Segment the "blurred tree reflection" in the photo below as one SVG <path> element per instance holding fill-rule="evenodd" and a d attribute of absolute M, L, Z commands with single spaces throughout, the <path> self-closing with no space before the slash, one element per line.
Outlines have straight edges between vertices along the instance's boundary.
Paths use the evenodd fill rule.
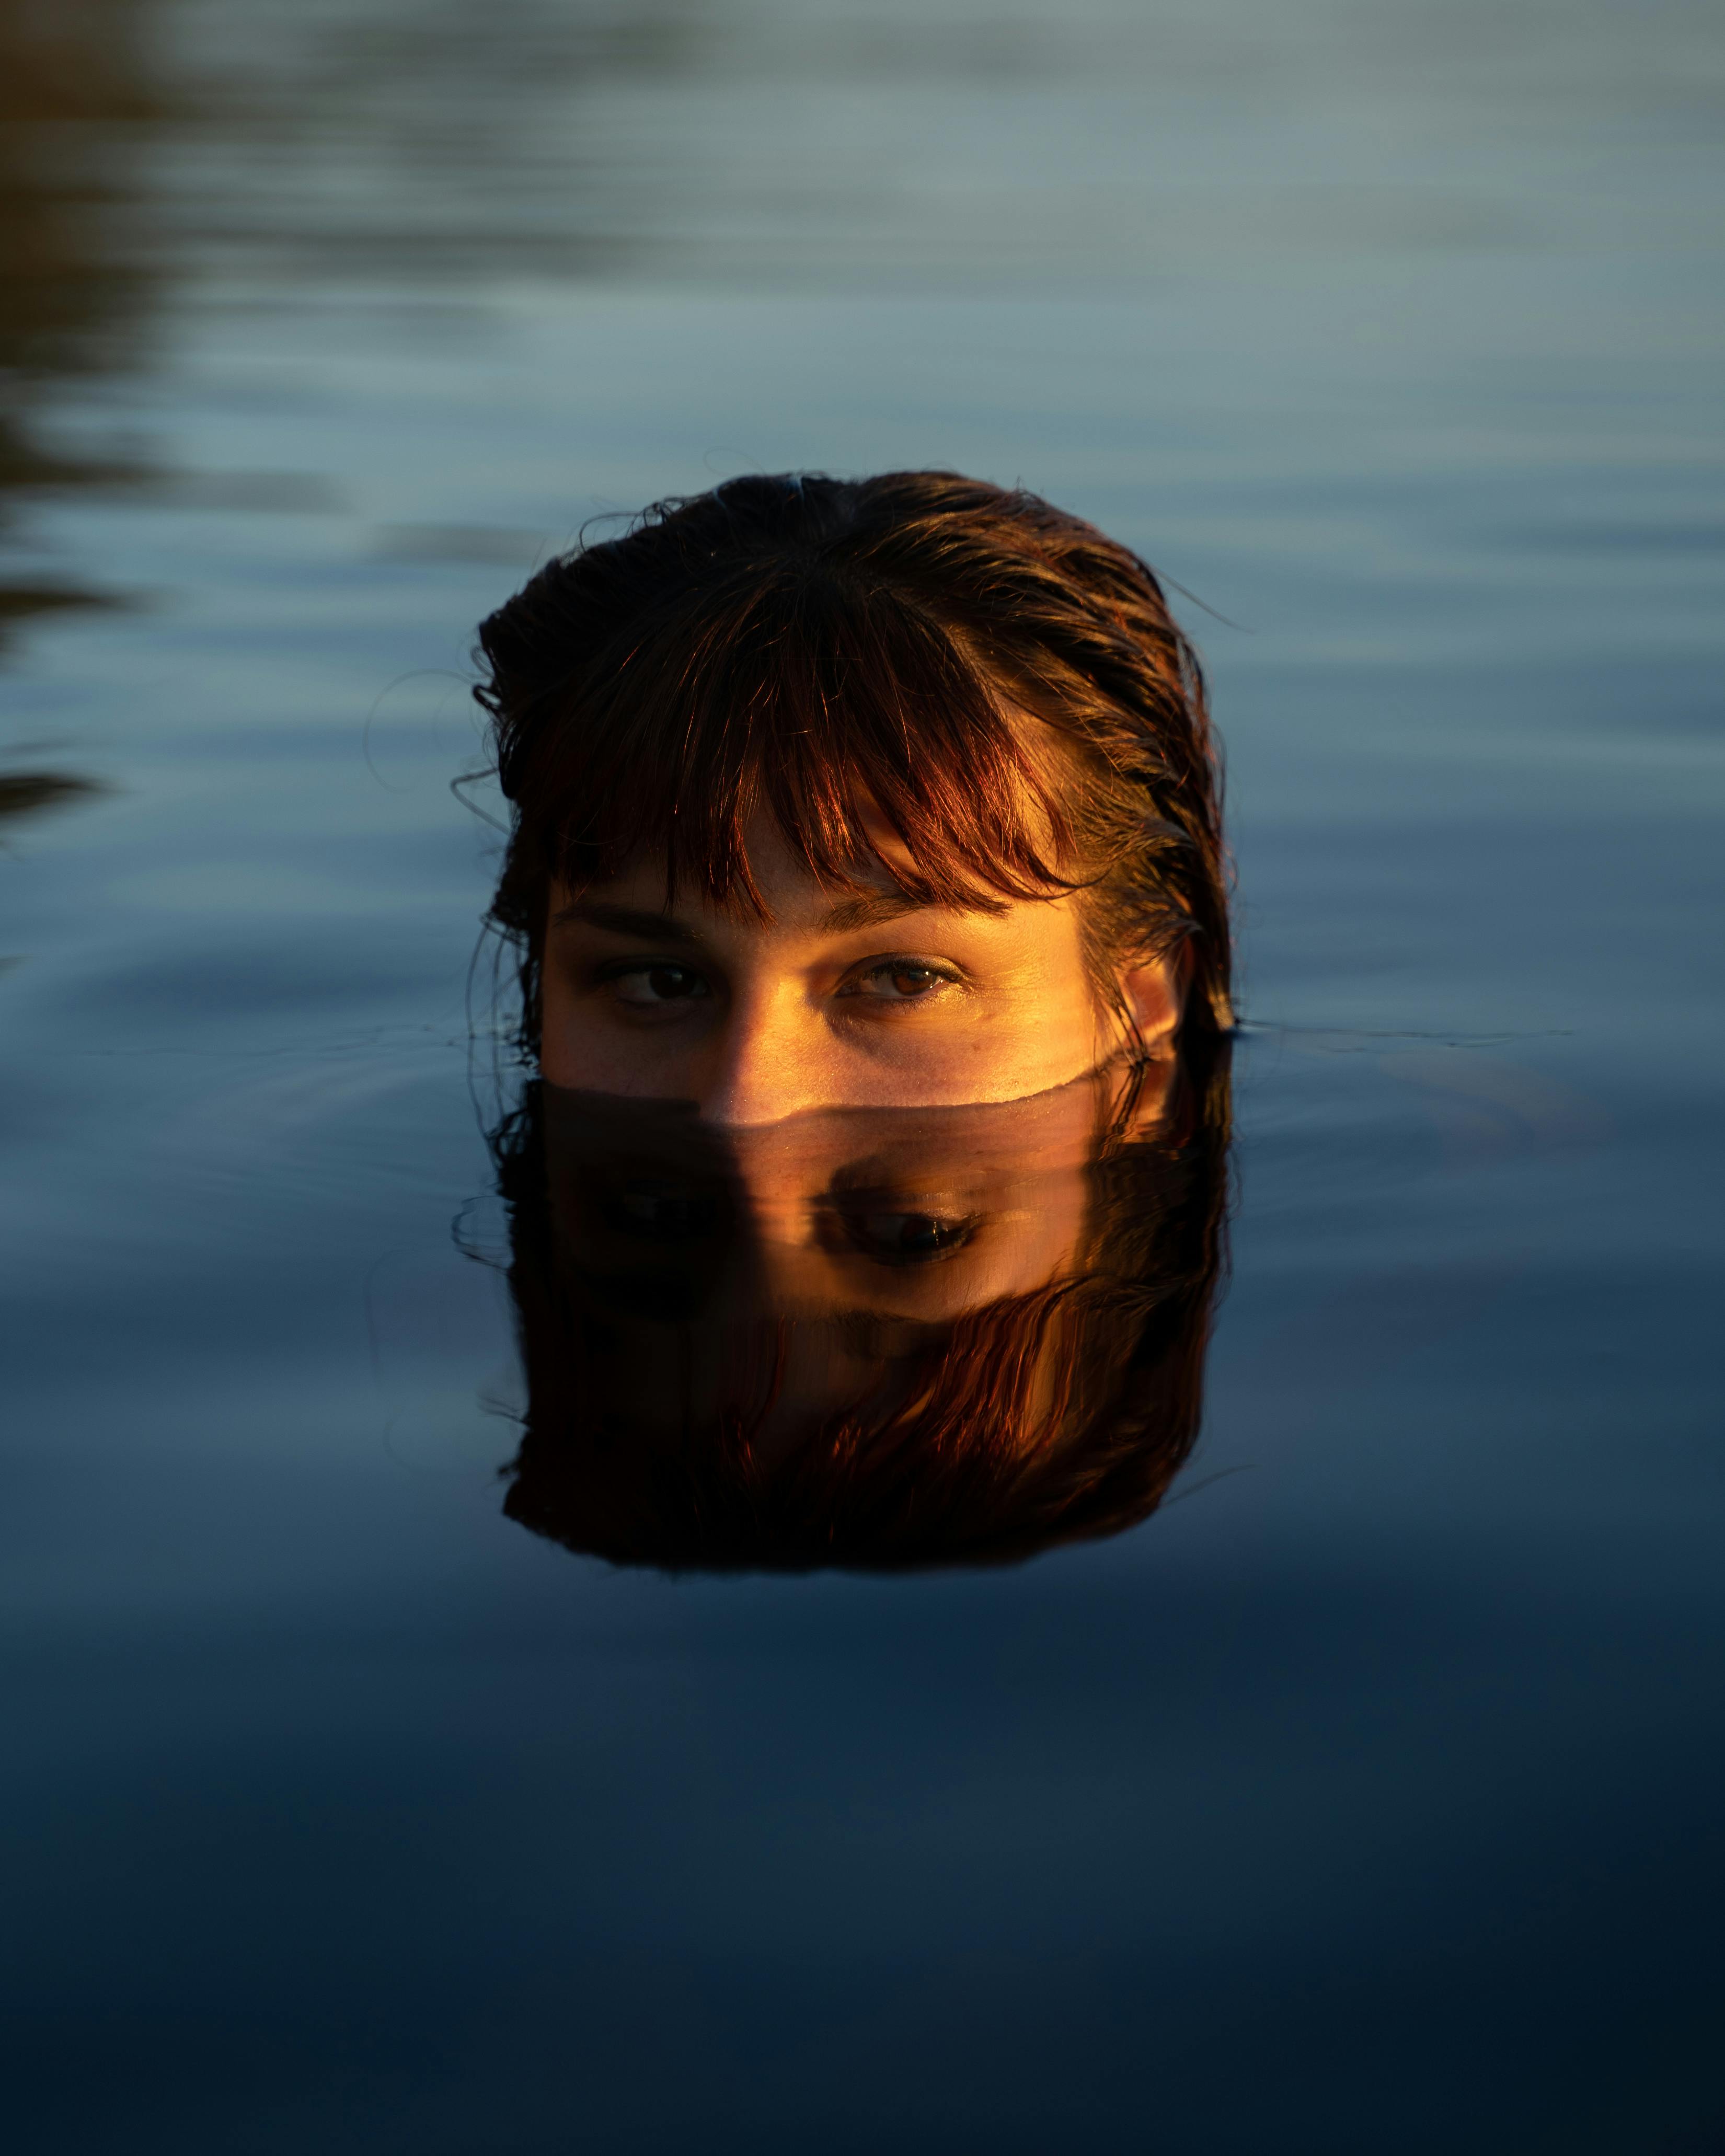
<path fill-rule="evenodd" d="M 32 498 L 51 491 L 112 482 L 121 472 L 111 460 L 78 455 L 44 443 L 39 424 L 40 404 L 60 379 L 132 362 L 153 300 L 153 274 L 116 239 L 143 131 L 160 110 L 143 77 L 141 27 L 148 0 L 0 0 L 0 548 L 14 559 L 0 567 L 0 653 L 23 625 L 44 616 L 114 603 L 110 596 L 66 579 L 43 578 L 15 560 L 23 550 L 23 512 Z M 61 771 L 0 771 L 0 818 L 14 818 L 94 791 L 89 782 Z"/>

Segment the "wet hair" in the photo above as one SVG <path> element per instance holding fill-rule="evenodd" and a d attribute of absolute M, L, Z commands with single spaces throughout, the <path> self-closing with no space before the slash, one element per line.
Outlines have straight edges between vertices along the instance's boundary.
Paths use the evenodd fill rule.
<path fill-rule="evenodd" d="M 1050 1546 L 1117 1534 L 1154 1512 L 1190 1454 L 1201 1424 L 1204 1366 L 1214 1297 L 1224 1266 L 1229 1115 L 1228 1043 L 1211 1040 L 1183 1055 L 1162 1132 L 1148 1141 L 1101 1135 L 1090 1168 L 1087 1212 L 1077 1260 L 1039 1288 L 991 1301 L 936 1327 L 871 1391 L 815 1420 L 788 1451 L 754 1441 L 773 1402 L 771 1369 L 738 1386 L 693 1384 L 679 1427 L 645 1430 L 633 1411 L 644 1353 L 667 1369 L 715 1368 L 705 1293 L 737 1261 L 736 1217 L 719 1186 L 673 1200 L 670 1224 L 642 1220 L 634 1256 L 619 1265 L 561 1226 L 548 1192 L 541 1089 L 536 1081 L 495 1142 L 501 1190 L 511 1214 L 510 1283 L 527 1394 L 504 1509 L 513 1520 L 577 1553 L 668 1570 L 895 1570 L 1018 1562 Z"/>
<path fill-rule="evenodd" d="M 512 823 L 491 919 L 520 947 L 523 1046 L 536 1046 L 539 954 L 551 883 L 583 887 L 644 855 L 664 860 L 668 906 L 686 888 L 721 906 L 765 914 L 743 837 L 752 816 L 770 815 L 795 859 L 826 886 L 852 891 L 881 873 L 922 903 L 981 905 L 1082 890 L 1086 944 L 1097 985 L 1107 992 L 1122 964 L 1184 955 L 1189 1029 L 1224 1029 L 1232 1022 L 1219 765 L 1198 661 L 1145 562 L 1092 526 L 1031 495 L 938 471 L 906 471 L 851 482 L 815 475 L 747 477 L 647 510 L 624 534 L 555 558 L 480 628 L 476 698 L 491 718 L 495 765 Z"/>

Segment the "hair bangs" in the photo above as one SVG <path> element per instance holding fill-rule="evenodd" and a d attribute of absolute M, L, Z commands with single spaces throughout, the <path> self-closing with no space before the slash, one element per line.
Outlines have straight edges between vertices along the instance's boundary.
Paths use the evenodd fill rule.
<path fill-rule="evenodd" d="M 669 902 L 689 889 L 720 905 L 767 911 L 747 855 L 750 834 L 769 819 L 794 859 L 824 886 L 853 891 L 886 882 L 923 904 L 982 906 L 1070 889 L 1071 832 L 1043 754 L 1027 736 L 1042 722 L 1012 714 L 952 637 L 894 593 L 816 572 L 760 579 L 757 571 L 635 630 L 629 649 L 605 655 L 561 727 L 548 836 L 554 873 L 581 886 L 610 878 L 634 859 L 662 857 Z"/>
<path fill-rule="evenodd" d="M 1028 494 L 932 470 L 846 481 L 817 474 L 753 475 L 648 509 L 625 533 L 556 557 L 480 625 L 475 697 L 490 717 L 496 773 L 511 815 L 490 921 L 520 947 L 523 1048 L 537 1047 L 540 949 L 552 882 L 588 888 L 638 864 L 663 868 L 669 890 L 762 916 L 765 878 L 752 870 L 748 850 L 783 840 L 793 866 L 839 891 L 899 890 L 916 902 L 972 906 L 1080 892 L 1087 963 L 1106 994 L 1124 964 L 1178 952 L 1189 981 L 1185 1022 L 1212 1029 L 1230 1027 L 1228 861 L 1221 829 L 1222 769 L 1199 664 L 1147 565 L 1092 526 Z"/>

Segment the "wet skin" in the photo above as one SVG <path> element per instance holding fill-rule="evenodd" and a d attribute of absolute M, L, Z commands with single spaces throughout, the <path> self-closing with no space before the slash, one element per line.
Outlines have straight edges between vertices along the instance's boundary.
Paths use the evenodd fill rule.
<path fill-rule="evenodd" d="M 552 886 L 544 941 L 541 1069 L 550 1084 L 630 1098 L 683 1101 L 713 1124 L 752 1127 L 818 1109 L 959 1106 L 1016 1101 L 1066 1085 L 1109 1061 L 1127 1046 L 1127 1033 L 1096 992 L 1082 954 L 1078 899 L 1068 893 L 962 910 L 916 906 L 883 873 L 865 892 L 835 892 L 808 875 L 771 829 L 752 833 L 748 859 L 770 916 L 722 910 L 686 892 L 667 908 L 662 865 L 643 860 L 615 880 L 578 891 Z M 1159 963 L 1123 970 L 1119 983 L 1147 1046 L 1167 1045 L 1178 1020 L 1178 990 L 1167 967 Z"/>

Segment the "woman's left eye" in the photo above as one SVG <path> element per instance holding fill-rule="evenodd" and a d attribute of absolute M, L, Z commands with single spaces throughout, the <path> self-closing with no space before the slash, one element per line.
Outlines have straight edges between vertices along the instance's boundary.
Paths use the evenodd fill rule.
<path fill-rule="evenodd" d="M 903 1002 L 920 999 L 951 983 L 951 976 L 932 967 L 906 961 L 891 961 L 875 967 L 860 977 L 846 992 L 881 999 Z"/>

